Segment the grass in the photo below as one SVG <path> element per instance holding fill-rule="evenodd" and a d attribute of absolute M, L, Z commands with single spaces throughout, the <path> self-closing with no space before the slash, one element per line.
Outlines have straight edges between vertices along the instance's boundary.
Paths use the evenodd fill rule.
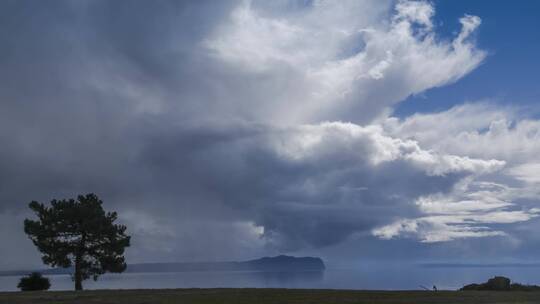
<path fill-rule="evenodd" d="M 436 304 L 480 303 L 501 304 L 517 304 L 540 303 L 540 292 L 506 292 L 472 291 L 463 292 L 455 291 L 440 291 L 436 292 L 422 291 L 368 291 L 334 290 L 282 289 L 167 289 L 155 290 L 102 290 L 77 292 L 65 291 L 33 292 L 6 292 L 0 293 L 0 303 L 12 304 L 43 303 L 66 304 L 157 304 L 173 303 L 192 304 L 230 304 L 248 304 L 258 303 L 262 304 L 303 303 L 315 304 L 322 303 L 355 303 L 378 304 L 421 304 L 425 303 Z"/>

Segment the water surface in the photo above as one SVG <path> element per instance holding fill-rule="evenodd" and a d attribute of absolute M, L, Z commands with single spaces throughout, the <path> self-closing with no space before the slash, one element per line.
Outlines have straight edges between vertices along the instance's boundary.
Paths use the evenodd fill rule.
<path fill-rule="evenodd" d="M 320 288 L 343 289 L 397 289 L 401 290 L 420 289 L 424 286 L 431 288 L 434 284 L 440 289 L 457 289 L 468 283 L 483 282 L 489 278 L 498 275 L 506 276 L 517 282 L 540 285 L 540 267 L 507 266 L 503 267 L 498 267 L 494 265 L 486 267 L 459 267 L 391 264 L 369 264 L 364 267 L 350 268 L 329 268 L 322 272 L 313 271 L 301 272 L 261 272 L 257 271 L 189 272 L 165 273 L 139 273 L 107 274 L 100 277 L 98 281 L 89 280 L 84 282 L 85 289 L 123 289 L 146 288 L 212 288 L 216 287 L 247 288 Z M 69 275 L 50 275 L 51 290 L 73 290 L 73 284 Z M 20 276 L 15 276 L 0 277 L 0 291 L 14 291 Z"/>

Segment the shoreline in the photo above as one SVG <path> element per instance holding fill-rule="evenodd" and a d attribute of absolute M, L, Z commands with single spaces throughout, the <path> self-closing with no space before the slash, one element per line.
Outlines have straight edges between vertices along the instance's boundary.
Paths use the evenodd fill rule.
<path fill-rule="evenodd" d="M 540 298 L 540 292 L 517 291 L 513 292 L 473 291 L 436 291 L 402 290 L 358 290 L 336 289 L 298 289 L 264 288 L 185 288 L 181 289 L 110 289 L 75 291 L 16 292 L 0 292 L 0 303 L 20 304 L 35 303 L 74 303 L 83 304 L 90 303 L 95 304 L 116 303 L 120 304 L 167 303 L 179 303 L 202 304 L 218 303 L 222 304 L 235 303 L 239 304 L 256 303 L 266 304 L 275 303 L 309 303 L 313 304 L 324 303 L 361 303 L 388 304 L 413 303 L 417 304 L 432 303 L 461 303 L 466 304 L 470 303 L 527 304 L 537 303 Z"/>

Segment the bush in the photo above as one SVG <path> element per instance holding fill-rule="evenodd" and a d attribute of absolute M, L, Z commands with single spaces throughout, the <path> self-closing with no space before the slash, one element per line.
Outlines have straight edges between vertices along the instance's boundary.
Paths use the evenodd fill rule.
<path fill-rule="evenodd" d="M 29 275 L 25 277 L 21 278 L 19 284 L 16 286 L 23 291 L 32 291 L 47 290 L 50 288 L 50 284 L 49 279 L 42 276 L 41 273 L 35 272 L 34 272 Z"/>
<path fill-rule="evenodd" d="M 525 285 L 517 283 L 511 283 L 511 279 L 504 277 L 498 276 L 488 280 L 487 282 L 479 284 L 471 284 L 467 285 L 459 290 L 465 291 L 476 290 L 501 291 L 540 291 L 540 286 L 532 285 Z"/>
<path fill-rule="evenodd" d="M 500 276 L 498 276 L 488 280 L 486 284 L 487 290 L 498 290 L 496 291 L 510 290 L 510 286 L 511 280 L 508 278 Z"/>

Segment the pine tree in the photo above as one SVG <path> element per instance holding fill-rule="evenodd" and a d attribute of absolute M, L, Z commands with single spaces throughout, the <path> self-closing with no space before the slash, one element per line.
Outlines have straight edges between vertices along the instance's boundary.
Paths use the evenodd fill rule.
<path fill-rule="evenodd" d="M 29 207 L 38 215 L 38 220 L 25 219 L 24 224 L 24 230 L 43 255 L 42 259 L 44 263 L 54 267 L 73 267 L 74 271 L 72 277 L 75 283 L 75 290 L 82 290 L 82 281 L 91 277 L 95 280 L 102 274 L 109 272 L 119 273 L 126 269 L 125 259 L 123 255 L 126 247 L 130 246 L 130 236 L 126 235 L 126 226 L 115 224 L 117 217 L 117 212 L 105 212 L 102 207 L 102 201 L 94 194 L 78 195 L 77 200 L 72 199 L 62 200 L 52 200 L 49 207 L 35 201 L 30 202 Z"/>

